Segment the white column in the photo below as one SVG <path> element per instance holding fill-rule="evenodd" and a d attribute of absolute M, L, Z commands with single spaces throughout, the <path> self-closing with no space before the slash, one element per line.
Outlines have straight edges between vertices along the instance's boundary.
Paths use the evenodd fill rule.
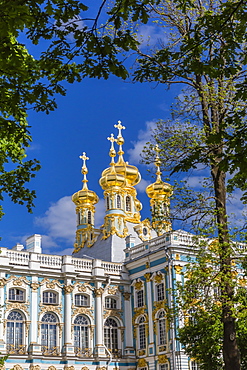
<path fill-rule="evenodd" d="M 64 318 L 64 344 L 67 345 L 69 344 L 70 345 L 72 344 L 71 333 L 71 308 L 72 304 L 71 293 L 73 290 L 73 286 L 71 285 L 67 285 L 65 287 L 64 285 L 65 301 L 64 313 L 65 311 Z"/>
<path fill-rule="evenodd" d="M 38 315 L 38 288 L 39 286 L 37 277 L 33 277 L 32 279 L 31 288 L 31 314 L 30 334 L 30 343 L 32 344 L 37 343 L 38 339 L 38 335 L 37 331 L 38 327 L 37 319 Z"/>
<path fill-rule="evenodd" d="M 124 354 L 130 356 L 135 356 L 135 351 L 133 345 L 133 331 L 132 318 L 131 299 L 131 293 L 130 293 L 126 291 L 126 292 L 123 293 L 124 300 L 124 304 L 125 332 L 125 345 Z"/>
<path fill-rule="evenodd" d="M 100 357 L 105 356 L 105 348 L 103 344 L 103 326 L 102 305 L 102 296 L 104 289 L 101 287 L 97 286 L 94 291 L 95 295 L 95 331 L 96 329 L 95 336 L 95 353 L 97 357 Z"/>
<path fill-rule="evenodd" d="M 152 300 L 151 283 L 150 279 L 151 277 L 151 273 L 146 273 L 144 276 L 146 280 L 147 292 L 147 307 L 148 311 L 149 327 L 149 346 L 150 344 L 153 348 L 154 342 L 154 332 L 153 328 L 152 309 Z"/>
<path fill-rule="evenodd" d="M 74 288 L 71 284 L 70 286 L 71 281 L 67 279 L 67 285 L 64 286 L 64 352 L 67 356 L 69 355 L 73 355 L 74 353 L 74 348 L 72 342 L 73 342 L 72 338 L 72 334 L 71 330 L 72 326 L 72 318 L 71 314 L 72 300 L 71 294 Z"/>
<path fill-rule="evenodd" d="M 0 325 L 0 341 L 1 347 L 2 349 L 3 341 L 4 325 L 3 321 L 4 315 L 4 288 L 6 283 L 6 279 L 3 277 L 1 278 L 0 279 L 0 318 L 1 316 Z"/>

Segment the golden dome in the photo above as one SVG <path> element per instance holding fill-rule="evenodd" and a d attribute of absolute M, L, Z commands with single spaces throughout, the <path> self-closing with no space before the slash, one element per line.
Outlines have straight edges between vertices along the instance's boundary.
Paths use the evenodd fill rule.
<path fill-rule="evenodd" d="M 114 139 L 113 134 L 107 139 L 111 141 L 111 148 L 109 154 L 112 159 L 111 166 L 103 171 L 101 176 L 100 183 L 103 189 L 107 189 L 110 187 L 116 186 L 120 187 L 125 186 L 134 186 L 138 184 L 141 180 L 141 176 L 136 166 L 130 165 L 124 161 L 123 156 L 124 153 L 122 149 L 122 145 L 124 144 L 124 138 L 122 137 L 121 130 L 126 128 L 121 125 L 121 121 L 118 121 L 118 125 L 114 125 L 119 131 L 117 138 L 118 139 Z M 119 157 L 117 163 L 114 162 L 114 157 L 116 156 L 116 152 L 114 148 L 114 141 L 119 145 L 119 149 L 118 153 Z"/>
<path fill-rule="evenodd" d="M 158 150 L 159 152 L 158 146 L 156 146 L 156 151 L 157 153 L 156 157 L 155 164 L 157 168 L 157 172 L 156 173 L 157 177 L 155 182 L 147 186 L 146 191 L 147 194 L 150 198 L 160 200 L 164 199 L 166 197 L 170 197 L 172 194 L 172 187 L 171 185 L 167 183 L 162 181 L 161 176 L 160 165 L 161 163 L 158 154 Z"/>
<path fill-rule="evenodd" d="M 77 205 L 81 205 L 86 204 L 84 205 L 91 204 L 96 204 L 99 200 L 98 196 L 97 195 L 94 191 L 88 189 L 87 184 L 88 181 L 86 177 L 88 170 L 86 166 L 86 160 L 90 159 L 87 157 L 85 152 L 83 152 L 83 155 L 79 157 L 83 160 L 83 164 L 82 169 L 81 171 L 84 176 L 83 181 L 82 179 L 83 184 L 83 188 L 77 192 L 73 194 L 72 199 L 73 202 Z"/>

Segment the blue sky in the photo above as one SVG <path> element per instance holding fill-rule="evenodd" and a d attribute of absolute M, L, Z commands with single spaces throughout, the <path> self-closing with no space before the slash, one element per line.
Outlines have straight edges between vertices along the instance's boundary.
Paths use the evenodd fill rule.
<path fill-rule="evenodd" d="M 5 214 L 0 224 L 1 247 L 11 248 L 17 243 L 24 243 L 27 237 L 36 233 L 42 235 L 42 245 L 44 253 L 60 254 L 72 254 L 76 226 L 75 207 L 71 200 L 71 195 L 82 187 L 81 162 L 79 157 L 84 150 L 90 159 L 88 163 L 88 186 L 97 193 L 100 199 L 96 213 L 96 226 L 102 225 L 104 215 L 103 192 L 98 182 L 102 171 L 110 164 L 109 151 L 110 144 L 107 138 L 112 133 L 118 133 L 114 126 L 119 119 L 126 128 L 123 132 L 125 143 L 123 148 L 125 152 L 124 159 L 139 167 L 143 181 L 137 186 L 138 198 L 143 203 L 142 219 L 150 216 L 149 200 L 145 193 L 145 188 L 153 179 L 145 166 L 139 164 L 141 150 L 144 144 L 150 139 L 150 129 L 156 120 L 168 118 L 170 106 L 174 101 L 174 97 L 181 93 L 181 86 L 175 84 L 169 91 L 163 84 L 125 82 L 113 76 L 107 80 L 85 79 L 80 83 L 76 83 L 72 85 L 66 84 L 67 93 L 65 97 L 57 96 L 58 109 L 48 115 L 41 113 L 29 112 L 29 121 L 33 142 L 28 151 L 29 158 L 36 158 L 40 160 L 42 167 L 34 180 L 30 183 L 29 187 L 36 190 L 37 197 L 33 214 L 29 214 L 24 206 L 16 205 L 12 203 L 6 198 L 3 205 Z M 139 38 L 143 43 L 148 42 L 151 46 L 158 40 L 164 40 L 164 35 L 153 24 L 139 27 Z M 236 214 L 238 219 L 241 207 L 238 192 L 229 205 L 229 211 Z M 203 173 L 197 171 L 190 177 L 189 182 L 192 187 L 200 187 L 199 181 Z M 95 5 L 90 11 L 97 11 L 98 0 Z M 31 46 L 30 52 L 35 52 L 35 47 Z"/>
<path fill-rule="evenodd" d="M 177 86 L 168 92 L 163 85 L 145 84 L 125 82 L 112 76 L 109 80 L 101 80 L 87 79 L 73 85 L 67 85 L 67 97 L 57 97 L 58 109 L 48 115 L 41 113 L 30 112 L 29 116 L 30 130 L 34 140 L 28 151 L 30 158 L 38 158 L 41 162 L 42 168 L 29 186 L 38 192 L 33 214 L 29 214 L 24 206 L 14 205 L 6 198 L 4 205 L 5 215 L 0 224 L 1 246 L 11 248 L 18 242 L 25 244 L 25 238 L 35 233 L 43 235 L 42 243 L 43 247 L 43 252 L 57 254 L 71 253 L 73 245 L 76 226 L 74 205 L 70 199 L 72 194 L 80 189 L 82 180 L 80 155 L 84 150 L 90 159 L 88 163 L 88 186 L 97 193 L 100 198 L 96 220 L 99 226 L 103 221 L 103 192 L 98 182 L 102 171 L 110 164 L 109 151 L 109 142 L 107 138 L 112 133 L 117 134 L 114 124 L 120 119 L 126 128 L 123 132 L 125 143 L 123 148 L 125 152 L 124 158 L 132 164 L 138 165 L 143 179 L 142 183 L 138 187 L 138 197 L 143 203 L 142 218 L 149 217 L 149 201 L 145 193 L 145 186 L 153 180 L 144 166 L 139 166 L 140 151 L 143 144 L 149 139 L 151 125 L 158 119 L 168 117 L 169 109 L 174 97 L 180 91 Z"/>

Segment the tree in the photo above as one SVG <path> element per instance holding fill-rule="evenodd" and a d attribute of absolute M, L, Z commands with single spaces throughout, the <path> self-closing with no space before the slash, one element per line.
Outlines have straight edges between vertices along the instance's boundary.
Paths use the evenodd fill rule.
<path fill-rule="evenodd" d="M 0 200 L 6 192 L 15 203 L 25 204 L 30 212 L 32 208 L 35 192 L 28 189 L 25 184 L 30 181 L 40 167 L 39 162 L 35 159 L 26 160 L 27 155 L 26 150 L 32 139 L 26 113 L 31 109 L 48 113 L 56 108 L 55 94 L 65 95 L 66 91 L 61 82 L 66 81 L 70 83 L 81 81 L 84 76 L 97 77 L 107 77 L 105 70 L 125 78 L 126 72 L 114 55 L 114 48 L 109 37 L 99 38 L 96 26 L 101 14 L 102 7 L 97 11 L 95 17 L 88 17 L 87 8 L 80 0 L 16 0 L 14 3 L 8 0 L 0 0 L 0 37 L 1 41 L 0 52 L 0 173 Z M 2 208 L 0 208 L 0 219 L 3 214 Z M 105 4 L 106 0 L 101 5 Z"/>
<path fill-rule="evenodd" d="M 169 87 L 173 83 L 184 85 L 183 99 L 179 101 L 178 111 L 173 110 L 173 117 L 179 122 L 190 127 L 179 131 L 175 143 L 173 133 L 177 125 L 171 125 L 170 130 L 166 130 L 166 125 L 159 124 L 159 129 L 155 134 L 155 139 L 160 145 L 164 168 L 176 172 L 185 172 L 202 165 L 208 168 L 213 187 L 214 207 L 214 217 L 219 248 L 218 256 L 219 268 L 219 281 L 221 306 L 220 312 L 223 329 L 223 358 L 225 369 L 240 369 L 240 355 L 237 341 L 236 320 L 234 309 L 235 294 L 232 279 L 232 259 L 234 255 L 228 222 L 226 202 L 227 192 L 237 188 L 244 190 L 243 199 L 246 199 L 246 150 L 246 105 L 245 101 L 246 89 L 246 23 L 244 19 L 246 12 L 246 3 L 231 1 L 221 2 L 217 0 L 172 1 L 168 0 L 153 1 L 117 0 L 109 13 L 112 25 L 109 29 L 114 44 L 114 37 L 120 32 L 130 35 L 137 21 L 145 23 L 152 21 L 164 30 L 165 38 L 148 50 L 143 47 L 132 34 L 132 46 L 128 43 L 118 45 L 121 51 L 131 47 L 137 54 L 133 75 L 133 81 L 146 82 L 156 81 Z M 168 155 L 168 142 L 174 150 L 172 160 Z M 226 180 L 227 171 L 231 176 L 230 181 Z M 189 137 L 189 130 L 194 134 Z M 129 21 L 132 27 L 127 27 Z"/>

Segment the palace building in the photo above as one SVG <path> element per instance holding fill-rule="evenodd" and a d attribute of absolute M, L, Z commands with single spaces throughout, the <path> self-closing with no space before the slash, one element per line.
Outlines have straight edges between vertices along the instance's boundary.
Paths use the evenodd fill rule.
<path fill-rule="evenodd" d="M 0 353 L 10 355 L 1 369 L 11 370 L 197 370 L 197 365 L 194 360 L 185 355 L 177 339 L 177 329 L 181 324 L 178 319 L 173 321 L 167 319 L 167 310 L 173 303 L 173 290 L 177 281 L 181 281 L 187 256 L 193 243 L 191 234 L 180 230 L 172 230 L 169 214 L 170 197 L 172 193 L 172 187 L 161 179 L 160 163 L 157 149 L 156 166 L 156 181 L 148 186 L 146 190 L 151 206 L 151 220 L 141 220 L 140 212 L 142 208 L 135 187 L 141 179 L 138 169 L 124 160 L 122 125 L 120 121 L 115 127 L 118 131 L 116 139 L 112 134 L 110 138 L 110 166 L 103 171 L 99 181 L 104 192 L 105 206 L 105 216 L 103 226 L 98 229 L 94 227 L 95 205 L 99 199 L 97 194 L 89 189 L 87 177 L 87 157 L 85 153 L 81 156 L 82 161 L 83 187 L 72 196 L 77 216 L 77 225 L 73 256 L 46 255 L 42 253 L 41 236 L 36 234 L 28 238 L 25 247 L 19 243 L 11 249 L 1 248 L 0 261 Z"/>

